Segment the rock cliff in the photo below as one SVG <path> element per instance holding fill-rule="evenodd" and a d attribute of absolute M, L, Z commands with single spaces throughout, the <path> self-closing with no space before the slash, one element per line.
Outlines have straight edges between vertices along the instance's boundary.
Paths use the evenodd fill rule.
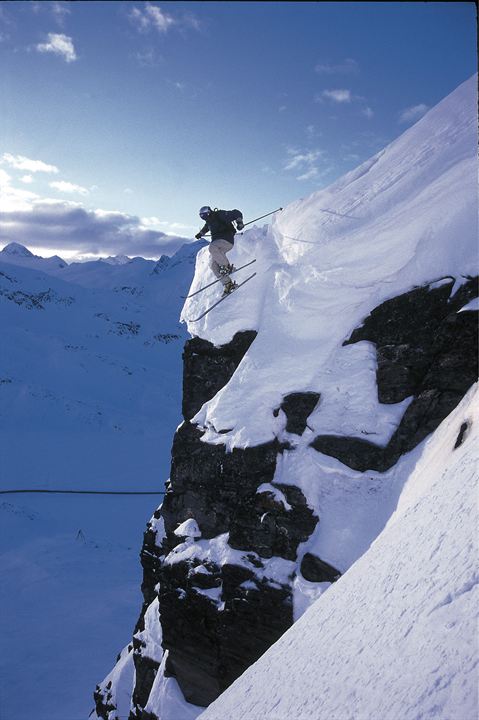
<path fill-rule="evenodd" d="M 130 720 L 162 720 L 161 715 L 146 709 L 159 673 L 175 678 L 186 701 L 195 706 L 208 706 L 293 623 L 293 587 L 297 576 L 311 584 L 332 583 L 342 572 L 312 552 L 298 552 L 321 521 L 320 508 L 310 506 L 297 483 L 275 482 L 276 464 L 283 452 L 295 453 L 287 436 L 304 432 L 308 417 L 320 400 L 320 393 L 287 393 L 282 404 L 285 431 L 271 442 L 228 452 L 223 444 L 213 445 L 202 441 L 202 431 L 191 421 L 196 412 L 230 380 L 256 337 L 256 331 L 238 332 L 229 344 L 218 347 L 197 337 L 187 341 L 184 352 L 183 421 L 173 440 L 171 473 L 163 505 L 155 513 L 147 529 L 142 550 L 144 604 L 129 650 L 134 662 L 135 673 Z M 382 403 L 395 403 L 409 396 L 413 398 L 390 442 L 384 448 L 357 438 L 318 436 L 310 444 L 316 451 L 334 456 L 349 467 L 362 471 L 372 468 L 383 473 L 434 430 L 460 400 L 477 377 L 476 311 L 461 310 L 477 293 L 477 279 L 468 279 L 451 298 L 453 279 L 421 287 L 380 304 L 343 343 L 372 342 L 376 346 L 378 394 Z M 116 716 L 107 685 L 99 685 L 95 694 L 98 716 L 107 720 Z M 161 627 L 163 658 L 148 634 L 146 615 L 153 607 Z"/>

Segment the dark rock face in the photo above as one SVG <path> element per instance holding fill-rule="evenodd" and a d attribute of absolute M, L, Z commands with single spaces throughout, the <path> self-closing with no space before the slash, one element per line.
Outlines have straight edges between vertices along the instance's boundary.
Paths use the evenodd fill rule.
<path fill-rule="evenodd" d="M 335 568 L 311 553 L 306 553 L 303 557 L 300 568 L 302 574 L 305 579 L 311 582 L 335 582 L 342 574 Z"/>
<path fill-rule="evenodd" d="M 175 676 L 187 700 L 198 705 L 208 705 L 273 643 L 278 639 L 293 622 L 290 583 L 278 584 L 263 578 L 264 561 L 273 556 L 295 561 L 298 545 L 310 536 L 318 520 L 308 506 L 302 492 L 294 486 L 270 486 L 283 494 L 286 502 L 278 502 L 268 490 L 257 493 L 259 486 L 273 480 L 277 457 L 282 448 L 278 441 L 228 453 L 223 446 L 212 446 L 201 441 L 201 431 L 186 421 L 179 429 L 174 440 L 171 482 L 161 511 L 166 531 L 159 557 L 154 560 L 150 544 L 142 551 L 147 597 L 151 597 L 149 590 L 160 582 L 159 596 L 164 649 L 168 649 L 167 671 Z M 241 551 L 242 564 L 207 562 L 197 559 L 164 562 L 164 558 L 176 548 L 184 546 L 184 539 L 174 534 L 175 528 L 189 518 L 195 518 L 205 540 L 228 534 L 228 547 Z M 203 590 L 216 590 L 212 597 L 201 594 Z"/>
<path fill-rule="evenodd" d="M 255 574 L 242 566 L 232 565 L 210 565 L 211 578 L 217 588 L 222 605 L 201 594 L 195 584 L 194 563 L 181 561 L 173 565 L 164 565 L 161 575 L 161 590 L 159 595 L 164 647 L 168 649 L 167 672 L 175 676 L 185 697 L 190 702 L 199 705 L 208 705 L 225 689 L 276 640 L 281 636 L 292 623 L 292 605 L 288 586 L 277 587 L 264 582 L 254 582 Z"/>
<path fill-rule="evenodd" d="M 284 397 L 281 408 L 287 416 L 286 432 L 302 435 L 306 427 L 307 419 L 316 407 L 320 397 L 319 393 L 311 392 L 300 392 L 296 393 L 292 393 Z"/>
<path fill-rule="evenodd" d="M 462 445 L 464 441 L 470 426 L 469 422 L 464 422 L 461 426 L 458 436 L 454 445 L 454 449 L 456 449 Z"/>
<path fill-rule="evenodd" d="M 384 303 L 373 311 L 361 327 L 355 330 L 345 344 L 366 340 L 376 343 L 378 360 L 377 380 L 379 401 L 385 403 L 399 402 L 412 395 L 414 399 L 406 410 L 399 426 L 386 447 L 381 447 L 362 439 L 333 436 L 318 436 L 311 444 L 316 450 L 336 458 L 354 469 L 361 471 L 370 470 L 385 471 L 394 465 L 402 454 L 411 450 L 433 431 L 457 405 L 478 376 L 477 312 L 471 311 L 458 312 L 468 301 L 478 295 L 477 277 L 465 283 L 453 297 L 449 297 L 454 281 L 433 289 L 428 286 L 414 290 Z"/>
<path fill-rule="evenodd" d="M 238 515 L 246 504 L 247 511 L 258 486 L 273 479 L 276 466 L 276 458 L 282 447 L 276 439 L 270 443 L 228 453 L 223 445 L 209 445 L 201 441 L 202 434 L 195 425 L 186 422 L 178 429 L 173 443 L 171 477 L 171 485 L 168 489 L 162 509 L 166 531 L 170 534 L 181 522 L 193 516 L 196 520 L 204 538 L 211 538 L 226 532 L 230 532 L 230 545 L 235 547 L 235 537 L 242 537 L 243 532 Z M 180 538 L 171 539 L 174 545 L 180 542 Z"/>
<path fill-rule="evenodd" d="M 219 348 L 196 337 L 186 343 L 184 354 L 183 408 L 185 421 L 178 429 L 173 442 L 171 474 L 163 505 L 154 515 L 164 521 L 164 537 L 159 538 L 151 525 L 146 531 L 141 556 L 144 573 L 142 588 L 145 602 L 135 631 L 144 630 L 144 614 L 154 599 L 158 596 L 163 636 L 163 648 L 168 651 L 166 673 L 175 677 L 186 699 L 195 705 L 208 705 L 278 639 L 293 622 L 291 583 L 298 545 L 309 538 L 318 521 L 300 489 L 295 486 L 273 484 L 277 458 L 285 447 L 276 439 L 262 445 L 227 452 L 223 445 L 210 445 L 202 441 L 202 432 L 188 420 L 229 381 L 257 334 L 252 331 L 236 334 L 231 342 Z M 146 717 L 144 709 L 158 669 L 158 662 L 147 656 L 147 650 L 134 638 L 134 657 L 136 676 L 131 720 Z M 174 555 L 195 546 L 193 539 L 174 534 L 179 525 L 193 517 L 201 532 L 201 543 L 214 543 L 224 537 L 224 545 L 232 555 L 231 560 L 190 556 L 176 560 Z M 317 403 L 319 395 L 297 393 L 299 401 L 292 402 L 296 423 L 303 422 Z M 291 562 L 291 576 L 279 582 L 268 576 L 267 563 L 273 556 Z"/>
<path fill-rule="evenodd" d="M 104 718 L 108 718 L 110 712 L 116 710 L 116 706 L 111 702 L 112 698 L 111 693 L 111 682 L 109 682 L 103 690 L 97 685 L 93 696 L 95 701 L 96 711 L 99 717 Z"/>
<path fill-rule="evenodd" d="M 237 332 L 229 344 L 217 347 L 211 343 L 198 337 L 193 338 L 186 342 L 183 355 L 184 368 L 183 373 L 184 388 L 182 410 L 185 420 L 191 419 L 200 409 L 204 403 L 213 398 L 220 389 L 225 386 L 234 373 L 241 360 L 257 335 L 256 331 Z"/>

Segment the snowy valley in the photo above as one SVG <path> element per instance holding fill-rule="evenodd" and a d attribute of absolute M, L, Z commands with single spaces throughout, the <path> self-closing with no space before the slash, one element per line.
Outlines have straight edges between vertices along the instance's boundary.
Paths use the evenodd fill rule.
<path fill-rule="evenodd" d="M 91 690 L 131 631 L 131 620 L 139 606 L 141 577 L 138 558 L 143 529 L 168 475 L 171 438 L 181 414 L 181 352 L 187 334 L 178 321 L 183 295 L 190 284 L 199 243 L 186 245 L 172 257 L 163 256 L 158 263 L 137 258 L 125 264 L 102 261 L 66 264 L 61 258 L 35 258 L 27 247 L 11 243 L 0 252 L 0 323 L 3 331 L 0 352 L 0 490 L 41 489 L 83 491 L 148 491 L 154 495 L 1 494 L 0 498 L 1 574 L 9 579 L 1 589 L 2 679 L 0 691 L 2 714 L 20 720 L 30 717 L 33 706 L 41 720 L 87 717 L 92 705 Z"/>

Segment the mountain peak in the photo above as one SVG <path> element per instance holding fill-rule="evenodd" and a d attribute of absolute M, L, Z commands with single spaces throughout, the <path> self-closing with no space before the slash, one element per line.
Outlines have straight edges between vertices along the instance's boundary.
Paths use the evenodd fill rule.
<path fill-rule="evenodd" d="M 24 246 L 16 242 L 12 242 L 5 246 L 1 252 L 10 255 L 16 255 L 26 257 L 34 257 L 33 253 L 32 253 Z"/>
<path fill-rule="evenodd" d="M 118 255 L 114 256 L 110 256 L 106 258 L 101 258 L 102 261 L 108 264 L 113 265 L 122 265 L 127 264 L 131 262 L 131 258 L 125 255 Z"/>

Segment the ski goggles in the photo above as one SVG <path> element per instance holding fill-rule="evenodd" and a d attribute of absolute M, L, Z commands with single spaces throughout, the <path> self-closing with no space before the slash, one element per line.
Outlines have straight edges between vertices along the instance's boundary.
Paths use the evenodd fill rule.
<path fill-rule="evenodd" d="M 199 214 L 200 217 L 205 220 L 208 218 L 211 212 L 211 208 L 206 206 L 200 209 Z"/>

